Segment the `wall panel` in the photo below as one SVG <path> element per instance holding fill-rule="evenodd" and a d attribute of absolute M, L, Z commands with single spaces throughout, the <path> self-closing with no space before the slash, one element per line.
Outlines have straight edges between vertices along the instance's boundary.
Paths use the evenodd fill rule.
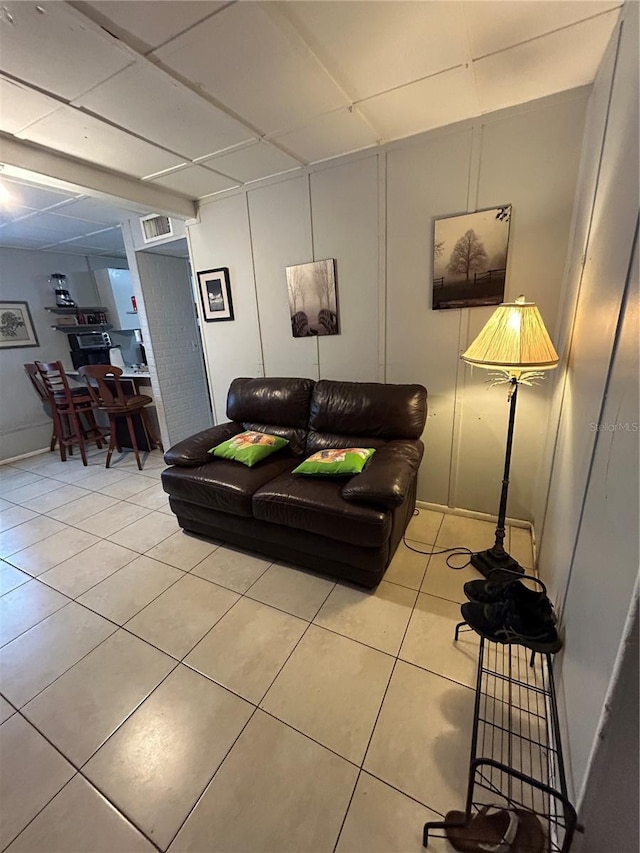
<path fill-rule="evenodd" d="M 593 203 L 600 167 L 601 155 L 618 44 L 618 28 L 616 28 L 600 68 L 589 100 L 583 138 L 583 149 L 578 178 L 567 264 L 563 301 L 558 312 L 554 340 L 561 360 L 559 368 L 547 376 L 552 398 L 549 412 L 547 434 L 542 462 L 539 468 L 537 488 L 533 499 L 532 512 L 538 537 L 543 536 L 544 518 L 558 425 L 565 390 L 567 353 L 571 338 L 587 243 L 589 235 Z"/>
<path fill-rule="evenodd" d="M 200 208 L 200 223 L 188 229 L 191 253 L 194 266 L 193 272 L 223 267 L 229 267 L 235 320 L 228 322 L 203 322 L 202 305 L 197 301 L 216 423 L 226 421 L 226 397 L 231 380 L 239 376 L 258 376 L 263 370 L 261 346 L 258 323 L 252 253 L 246 197 L 238 194 Z"/>
<path fill-rule="evenodd" d="M 456 387 L 459 364 L 459 334 L 462 312 L 458 310 L 431 311 L 431 288 L 433 217 L 466 211 L 473 138 L 472 128 L 467 127 L 459 131 L 428 138 L 415 145 L 390 150 L 387 155 L 387 307 L 386 376 L 388 382 L 417 382 L 425 385 L 429 393 L 429 417 L 424 437 L 426 448 L 418 489 L 419 499 L 446 505 L 450 502 L 449 487 Z"/>
<path fill-rule="evenodd" d="M 629 35 L 618 56 L 610 104 L 604 105 L 608 112 L 607 128 L 602 149 L 602 161 L 594 200 L 591 226 L 586 248 L 576 315 L 567 366 L 567 373 L 540 555 L 540 569 L 554 596 L 561 599 L 565 589 L 573 555 L 596 435 L 590 425 L 599 419 L 608 377 L 638 213 L 638 100 L 637 45 Z M 629 31 L 633 25 L 632 19 L 624 22 Z M 601 83 L 608 89 L 608 81 L 604 78 Z M 631 4 L 629 8 L 637 11 L 637 4 Z"/>
<path fill-rule="evenodd" d="M 549 104 L 545 110 L 494 117 L 484 125 L 480 155 L 477 206 L 480 210 L 511 203 L 512 209 L 505 299 L 512 300 L 522 293 L 537 304 L 547 327 L 553 336 L 559 309 L 579 161 L 576 155 L 581 146 L 586 102 L 584 92 L 582 97 Z M 499 500 L 508 418 L 505 388 L 486 388 L 487 371 L 466 368 L 455 495 L 463 495 L 468 505 L 488 513 L 496 513 Z M 532 520 L 533 497 L 537 483 L 536 471 L 544 448 L 552 386 L 546 378 L 535 388 L 524 387 L 519 392 L 509 499 L 509 516 Z M 469 310 L 469 335 L 461 341 L 464 349 L 473 339 L 494 310 L 489 307 Z"/>
<path fill-rule="evenodd" d="M 248 192 L 255 276 L 265 376 L 297 376 L 318 378 L 318 346 L 316 337 L 296 338 L 292 337 L 285 267 L 312 261 L 311 221 L 308 179 L 305 175 Z"/>
<path fill-rule="evenodd" d="M 336 258 L 340 329 L 339 336 L 318 337 L 320 377 L 356 381 L 378 381 L 379 307 L 378 230 L 378 156 L 370 157 L 311 174 L 312 221 L 315 259 Z M 350 223 L 348 229 L 343 226 L 346 221 Z"/>

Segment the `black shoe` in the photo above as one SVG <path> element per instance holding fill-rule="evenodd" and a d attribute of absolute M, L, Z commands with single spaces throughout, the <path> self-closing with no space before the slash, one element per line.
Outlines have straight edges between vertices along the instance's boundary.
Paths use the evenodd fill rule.
<path fill-rule="evenodd" d="M 562 644 L 550 616 L 538 613 L 532 613 L 512 600 L 503 600 L 493 604 L 485 604 L 477 602 L 469 602 L 461 606 L 462 617 L 469 626 L 481 636 L 491 641 L 506 644 L 520 644 L 536 652 L 554 654 L 562 649 Z"/>
<path fill-rule="evenodd" d="M 476 580 L 465 583 L 463 589 L 466 596 L 470 601 L 485 604 L 493 604 L 502 601 L 511 600 L 517 603 L 521 609 L 527 610 L 533 615 L 551 618 L 554 624 L 556 620 L 553 611 L 553 606 L 546 594 L 546 586 L 534 576 L 524 576 L 527 580 L 532 580 L 540 586 L 542 590 L 533 590 L 526 586 L 515 576 L 509 580 Z"/>

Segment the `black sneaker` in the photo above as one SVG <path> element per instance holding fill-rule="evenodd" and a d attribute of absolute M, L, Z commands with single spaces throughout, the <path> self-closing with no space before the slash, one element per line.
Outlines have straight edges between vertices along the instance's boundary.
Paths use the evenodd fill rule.
<path fill-rule="evenodd" d="M 555 654 L 563 647 L 550 615 L 529 612 L 526 608 L 520 607 L 516 601 L 509 599 L 492 604 L 485 604 L 478 602 L 469 602 L 461 606 L 461 613 L 466 623 L 481 636 L 491 641 L 506 644 L 520 644 L 536 652 Z"/>
<path fill-rule="evenodd" d="M 546 594 L 546 588 L 544 584 L 532 575 L 524 577 L 535 582 L 543 589 L 539 590 L 533 590 L 523 584 L 520 579 L 502 580 L 477 580 L 466 582 L 463 588 L 466 597 L 471 601 L 486 604 L 493 604 L 505 600 L 511 600 L 517 603 L 519 607 L 541 617 L 550 617 L 555 624 L 556 619 L 553 610 L 553 606 Z"/>

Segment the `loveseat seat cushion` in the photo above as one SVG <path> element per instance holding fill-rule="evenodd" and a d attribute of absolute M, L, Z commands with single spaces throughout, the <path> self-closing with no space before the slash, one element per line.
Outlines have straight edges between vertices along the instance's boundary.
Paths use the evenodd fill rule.
<path fill-rule="evenodd" d="M 341 493 L 344 483 L 343 478 L 327 479 L 297 477 L 287 471 L 256 490 L 252 500 L 253 514 L 255 518 L 295 529 L 308 531 L 336 540 L 364 547 L 379 547 L 389 539 L 392 521 L 390 513 L 381 508 L 346 502 Z"/>
<path fill-rule="evenodd" d="M 176 466 L 166 469 L 162 474 L 163 490 L 173 497 L 204 507 L 227 513 L 248 517 L 252 517 L 252 498 L 257 489 L 285 472 L 291 471 L 300 460 L 283 451 L 252 468 L 233 461 L 215 458 L 212 462 L 196 467 L 187 468 Z"/>
<path fill-rule="evenodd" d="M 347 500 L 391 507 L 400 506 L 409 495 L 423 455 L 423 443 L 419 441 L 398 440 L 385 443 L 373 456 L 362 473 L 349 479 L 342 489 L 342 496 Z"/>
<path fill-rule="evenodd" d="M 422 385 L 401 385 L 320 380 L 316 382 L 312 395 L 309 426 L 314 432 L 354 436 L 368 436 L 383 439 L 418 439 L 424 429 L 427 407 L 427 391 Z"/>

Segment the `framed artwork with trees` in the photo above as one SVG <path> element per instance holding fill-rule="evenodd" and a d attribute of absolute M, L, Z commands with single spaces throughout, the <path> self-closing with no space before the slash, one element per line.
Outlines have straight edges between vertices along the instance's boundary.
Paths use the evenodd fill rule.
<path fill-rule="evenodd" d="M 335 265 L 335 258 L 286 267 L 286 275 L 292 332 L 293 337 L 335 335 L 339 334 Z"/>
<path fill-rule="evenodd" d="M 434 219 L 433 248 L 433 287 L 432 308 L 436 310 L 493 305 L 497 305 L 504 301 L 505 282 L 511 213 L 511 205 L 479 211 L 474 213 Z"/>
<path fill-rule="evenodd" d="M 24 301 L 14 302 L 0 301 L 0 349 L 24 347 L 38 347 L 39 343 L 29 308 L 28 303 Z"/>

